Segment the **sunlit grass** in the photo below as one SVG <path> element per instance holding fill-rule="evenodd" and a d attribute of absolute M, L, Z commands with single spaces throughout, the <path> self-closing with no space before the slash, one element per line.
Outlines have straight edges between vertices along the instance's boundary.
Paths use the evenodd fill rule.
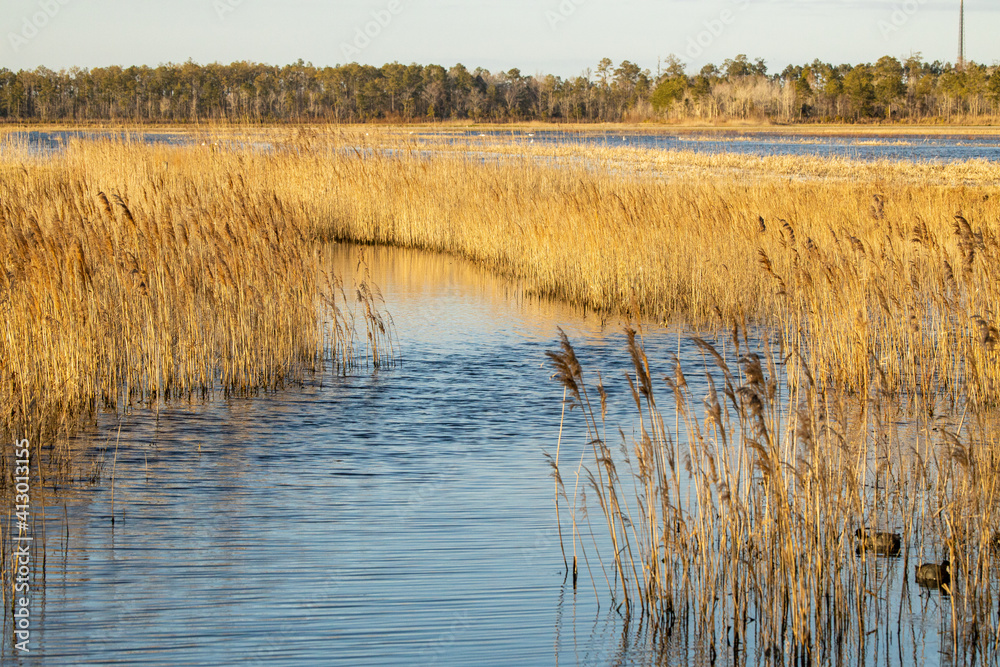
<path fill-rule="evenodd" d="M 323 241 L 344 240 L 430 249 L 462 255 L 502 275 L 518 279 L 529 290 L 597 310 L 730 328 L 736 323 L 764 327 L 798 343 L 818 370 L 817 382 L 861 392 L 876 383 L 902 393 L 939 393 L 981 405 L 996 400 L 998 390 L 996 216 L 1000 171 L 993 163 L 904 164 L 578 147 L 527 146 L 493 139 L 453 144 L 368 128 L 305 130 L 285 128 L 238 139 L 227 133 L 175 147 L 116 141 L 71 141 L 66 151 L 48 157 L 13 151 L 0 158 L 0 199 L 4 206 L 2 290 L 6 317 L 4 399 L 16 408 L 4 418 L 11 429 L 26 420 L 31 406 L 61 423 L 88 401 L 112 405 L 221 386 L 233 391 L 275 386 L 326 348 L 317 319 L 341 288 L 317 257 Z"/>
<path fill-rule="evenodd" d="M 0 305 L 4 313 L 0 343 L 0 403 L 6 407 L 0 419 L 3 432 L 50 444 L 58 435 L 71 432 L 82 416 L 96 409 L 123 411 L 164 400 L 275 389 L 331 365 L 343 369 L 363 360 L 356 356 L 354 311 L 366 322 L 367 348 L 377 364 L 393 356 L 377 293 L 369 285 L 345 286 L 327 270 L 310 203 L 286 196 L 270 176 L 279 167 L 275 157 L 249 156 L 207 145 L 175 148 L 117 141 L 73 142 L 66 151 L 45 157 L 12 152 L 0 160 L 0 256 L 5 262 L 0 277 Z M 248 157 L 256 162 L 254 171 L 242 168 Z"/>
<path fill-rule="evenodd" d="M 566 432 L 587 434 L 580 442 L 561 439 L 552 462 L 557 485 L 557 508 L 562 507 L 564 551 L 571 554 L 574 586 L 578 569 L 598 587 L 606 586 L 624 616 L 644 619 L 665 636 L 689 631 L 748 665 L 767 657 L 770 664 L 868 664 L 879 646 L 899 641 L 900 659 L 940 640 L 942 654 L 956 664 L 991 663 L 997 656 L 995 568 L 1000 446 L 993 420 L 985 415 L 936 415 L 932 398 L 912 413 L 877 388 L 863 397 L 849 397 L 815 383 L 816 371 L 791 344 L 755 346 L 740 333 L 720 346 L 696 339 L 704 363 L 681 365 L 677 359 L 648 359 L 635 331 L 630 331 L 632 427 L 607 419 L 603 384 L 564 336 L 560 349 L 549 354 L 567 397 Z M 918 563 L 933 569 L 946 558 L 957 575 L 937 592 L 919 594 Z"/>
<path fill-rule="evenodd" d="M 365 149 L 329 152 L 325 162 L 295 161 L 288 172 L 297 187 L 315 198 L 334 238 L 452 252 L 523 281 L 529 290 L 602 311 L 632 313 L 659 320 L 677 319 L 727 328 L 744 323 L 771 329 L 800 344 L 818 370 L 818 382 L 861 391 L 877 382 L 902 393 L 939 392 L 980 403 L 995 401 L 1000 383 L 995 331 L 1000 284 L 995 277 L 1000 241 L 995 230 L 1000 167 L 984 162 L 939 165 L 872 163 L 787 157 L 776 158 L 656 152 L 635 149 L 535 148 L 493 142 L 488 153 L 461 146 L 434 150 L 384 137 L 354 137 Z M 644 164 L 670 167 L 645 170 Z"/>
<path fill-rule="evenodd" d="M 524 289 L 599 311 L 741 332 L 754 330 L 779 342 L 780 359 L 715 357 L 705 345 L 721 394 L 693 396 L 676 367 L 666 383 L 679 416 L 671 431 L 655 404 L 654 377 L 639 345 L 633 344 L 635 402 L 644 424 L 636 441 L 623 443 L 632 454 L 634 479 L 619 480 L 598 400 L 584 396 L 582 376 L 563 358 L 591 432 L 594 485 L 614 548 L 609 581 L 636 606 L 669 616 L 682 598 L 711 616 L 716 595 L 731 595 L 745 620 L 751 602 L 784 624 L 757 633 L 760 640 L 793 637 L 805 647 L 826 626 L 864 641 L 855 619 L 880 610 L 879 583 L 855 557 L 857 527 L 899 529 L 908 554 L 916 535 L 938 535 L 975 595 L 951 599 L 979 623 L 990 608 L 988 572 L 998 484 L 994 437 L 981 416 L 1000 393 L 998 202 L 1000 170 L 994 163 L 920 164 L 542 145 L 478 137 L 456 143 L 389 130 L 352 128 L 206 132 L 184 147 L 125 141 L 70 141 L 65 150 L 44 156 L 18 145 L 0 155 L 0 308 L 4 314 L 0 342 L 0 425 L 5 434 L 49 443 L 98 408 L 122 411 L 180 398 L 271 390 L 331 365 L 342 368 L 361 361 L 351 310 L 365 320 L 365 357 L 379 363 L 393 356 L 391 330 L 371 282 L 346 287 L 330 270 L 324 246 L 341 240 L 452 252 L 521 283 Z M 916 438 L 900 437 L 888 424 L 915 415 Z M 972 423 L 980 425 L 975 447 L 966 435 Z"/>

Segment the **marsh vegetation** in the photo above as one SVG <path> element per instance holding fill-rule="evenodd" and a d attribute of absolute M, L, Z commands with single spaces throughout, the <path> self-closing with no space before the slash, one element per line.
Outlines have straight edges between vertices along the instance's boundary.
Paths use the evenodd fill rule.
<path fill-rule="evenodd" d="M 45 474 L 73 474 L 58 453 L 62 438 L 99 411 L 122 412 L 178 400 L 273 391 L 312 374 L 393 360 L 392 328 L 371 280 L 347 287 L 329 268 L 327 248 L 340 241 L 449 252 L 518 282 L 527 293 L 556 298 L 602 316 L 697 326 L 702 367 L 646 357 L 640 331 L 628 334 L 634 420 L 626 424 L 606 423 L 603 388 L 565 338 L 552 361 L 573 408 L 566 420 L 582 416 L 585 448 L 560 442 L 553 457 L 565 545 L 591 554 L 586 576 L 606 585 L 623 614 L 645 619 L 666 634 L 680 622 L 704 631 L 720 647 L 734 641 L 772 655 L 825 662 L 864 654 L 870 631 L 886 633 L 902 612 L 885 596 L 887 567 L 950 561 L 949 636 L 952 655 L 989 659 L 997 646 L 992 536 L 997 527 L 997 445 L 991 414 L 1000 395 L 998 173 L 995 163 L 913 164 L 515 145 L 494 138 L 441 142 L 368 129 L 295 129 L 238 136 L 225 132 L 179 147 L 122 140 L 73 141 L 53 156 L 6 150 L 0 158 L 0 302 L 4 311 L 0 392 L 4 437 L 23 434 L 53 462 Z"/>

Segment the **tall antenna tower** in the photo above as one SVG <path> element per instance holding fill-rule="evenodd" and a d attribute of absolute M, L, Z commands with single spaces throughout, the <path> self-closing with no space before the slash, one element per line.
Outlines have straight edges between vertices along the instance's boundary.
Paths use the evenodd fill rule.
<path fill-rule="evenodd" d="M 965 38 L 964 15 L 964 0 L 960 0 L 960 10 L 959 33 L 959 46 L 957 66 L 959 70 L 964 70 L 965 64 Z"/>

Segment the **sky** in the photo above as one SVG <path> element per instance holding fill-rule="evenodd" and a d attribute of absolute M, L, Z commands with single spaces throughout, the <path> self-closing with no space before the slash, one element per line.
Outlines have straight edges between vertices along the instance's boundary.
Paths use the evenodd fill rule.
<path fill-rule="evenodd" d="M 873 62 L 885 54 L 903 58 L 919 51 L 925 60 L 956 61 L 958 48 L 958 0 L 358 0 L 349 2 L 310 0 L 4 0 L 0 16 L 0 67 L 18 69 L 150 65 L 191 60 L 198 63 L 248 61 L 282 65 L 302 60 L 321 66 L 358 62 L 379 66 L 388 62 L 452 65 L 457 63 L 496 71 L 517 68 L 524 74 L 580 75 L 608 56 L 616 65 L 627 59 L 655 73 L 660 59 L 677 54 L 693 74 L 709 61 L 718 64 L 739 54 L 764 58 L 770 72 L 781 71 L 787 64 Z M 1000 1 L 966 0 L 966 57 L 985 64 L 1000 63 Z"/>

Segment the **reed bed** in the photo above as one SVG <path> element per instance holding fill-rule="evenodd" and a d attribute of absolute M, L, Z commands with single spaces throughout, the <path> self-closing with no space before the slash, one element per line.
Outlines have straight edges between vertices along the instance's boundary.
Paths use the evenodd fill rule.
<path fill-rule="evenodd" d="M 941 613 L 941 656 L 954 664 L 992 664 L 1000 654 L 995 574 L 1000 445 L 991 422 L 940 417 L 927 409 L 905 419 L 898 403 L 878 389 L 858 402 L 822 388 L 815 380 L 816 369 L 785 341 L 752 348 L 737 335 L 724 347 L 694 338 L 703 353 L 704 368 L 682 368 L 677 358 L 650 361 L 633 329 L 627 341 L 633 365 L 629 378 L 635 427 L 628 436 L 607 419 L 607 393 L 600 379 L 587 381 L 583 364 L 565 335 L 559 350 L 550 353 L 555 373 L 565 389 L 568 409 L 584 424 L 586 446 L 562 442 L 551 462 L 568 527 L 560 531 L 571 547 L 574 587 L 581 557 L 592 577 L 607 585 L 623 616 L 640 613 L 663 643 L 679 631 L 702 639 L 729 664 L 869 664 L 889 644 L 902 665 L 924 640 L 920 617 Z M 914 594 L 914 565 L 948 558 L 956 575 L 944 591 Z"/>
<path fill-rule="evenodd" d="M 639 176 L 629 167 L 635 149 L 623 149 L 606 160 L 557 161 L 557 155 L 503 153 L 528 148 L 499 144 L 489 153 L 449 148 L 440 152 L 402 141 L 391 149 L 391 138 L 361 138 L 350 150 L 327 150 L 328 178 L 313 187 L 331 238 L 436 250 L 461 255 L 523 282 L 528 290 L 604 312 L 630 313 L 662 321 L 678 320 L 730 328 L 734 323 L 764 326 L 796 341 L 817 366 L 817 381 L 861 393 L 878 382 L 901 394 L 938 393 L 982 406 L 996 401 L 1000 387 L 1000 366 L 996 349 L 1000 287 L 995 275 L 1000 241 L 997 231 L 1000 168 L 993 164 L 920 165 L 858 164 L 839 164 L 844 180 L 784 178 L 796 163 L 808 174 L 815 159 L 772 159 L 706 155 L 704 164 L 729 163 L 731 170 L 708 169 L 711 178 L 679 170 Z M 309 184 L 312 166 L 300 161 L 297 182 Z M 644 151 L 650 162 L 687 158 Z M 926 171 L 936 172 L 947 185 L 923 183 Z"/>
<path fill-rule="evenodd" d="M 998 202 L 1000 171 L 994 164 L 918 165 L 567 147 L 545 147 L 495 140 L 420 140 L 390 130 L 277 130 L 243 137 L 219 133 L 186 146 L 145 145 L 126 141 L 74 141 L 50 157 L 6 150 L 0 157 L 0 305 L 4 314 L 0 353 L 0 425 L 5 433 L 49 443 L 93 409 L 123 410 L 172 398 L 275 389 L 312 371 L 393 357 L 391 324 L 370 281 L 348 288 L 328 271 L 323 246 L 340 240 L 451 252 L 520 282 L 525 290 L 599 311 L 741 332 L 730 354 L 704 343 L 713 388 L 696 397 L 679 366 L 667 372 L 676 417 L 673 431 L 655 403 L 657 374 L 633 339 L 635 403 L 642 424 L 634 443 L 621 438 L 630 459 L 618 462 L 607 437 L 599 387 L 588 388 L 568 340 L 556 358 L 566 390 L 585 416 L 593 460 L 586 470 L 612 545 L 603 559 L 610 587 L 627 609 L 643 610 L 664 627 L 680 618 L 781 654 L 826 659 L 845 647 L 860 655 L 867 632 L 901 613 L 889 607 L 880 557 L 857 549 L 856 529 L 899 529 L 905 554 L 948 555 L 962 575 L 950 599 L 953 649 L 996 656 L 989 543 L 996 521 L 996 439 L 985 416 L 1000 396 Z M 746 336 L 750 329 L 779 342 L 752 355 Z M 365 321 L 365 352 L 354 352 L 358 322 Z M 899 421 L 913 421 L 913 432 L 899 433 Z"/>
<path fill-rule="evenodd" d="M 571 507 L 571 526 L 559 529 L 577 552 L 590 542 L 589 572 L 608 587 L 625 617 L 638 612 L 662 639 L 683 624 L 718 652 L 731 650 L 736 664 L 864 662 L 925 610 L 913 609 L 913 565 L 949 559 L 958 575 L 938 604 L 945 610 L 944 653 L 959 663 L 996 660 L 998 646 L 994 552 L 1000 446 L 989 416 L 997 401 L 997 182 L 1000 170 L 991 163 L 922 165 L 642 153 L 634 150 L 538 149 L 518 145 L 402 143 L 360 137 L 355 152 L 330 153 L 337 170 L 326 215 L 331 237 L 452 252 L 522 281 L 528 290 L 605 312 L 684 322 L 735 333 L 728 353 L 700 340 L 708 365 L 704 392 L 696 395 L 678 362 L 657 373 L 632 335 L 635 436 L 625 436 L 606 421 L 604 388 L 587 382 L 568 340 L 552 359 L 572 405 L 582 413 L 587 451 L 580 459 L 553 458 L 562 512 Z M 898 535 L 900 556 L 891 561 L 877 530 Z M 751 351 L 748 330 L 777 342 Z M 662 413 L 655 396 L 666 388 L 673 416 Z M 566 465 L 572 466 L 573 492 L 568 492 Z"/>
<path fill-rule="evenodd" d="M 1000 186 L 1000 179 L 995 162 L 980 159 L 949 163 L 932 161 L 908 162 L 885 160 L 864 161 L 847 158 L 804 155 L 773 155 L 765 156 L 725 152 L 713 153 L 684 150 L 658 150 L 633 147 L 633 136 L 622 136 L 618 146 L 615 137 L 606 137 L 609 145 L 601 146 L 574 143 L 572 135 L 567 135 L 565 144 L 534 143 L 523 134 L 506 139 L 490 136 L 447 141 L 434 137 L 416 143 L 410 136 L 380 135 L 361 137 L 372 145 L 390 149 L 400 144 L 440 154 L 477 152 L 482 156 L 529 157 L 552 164 L 582 164 L 596 170 L 629 174 L 639 178 L 688 176 L 717 181 L 727 177 L 745 180 L 785 178 L 795 181 L 889 181 L 902 184 L 966 186 Z M 732 142 L 759 140 L 760 136 L 738 137 L 693 136 L 686 141 L 723 141 Z M 783 138 L 775 143 L 808 144 L 816 140 Z M 884 145 L 884 141 L 872 141 L 868 144 Z"/>
<path fill-rule="evenodd" d="M 376 288 L 366 281 L 347 287 L 327 269 L 309 205 L 284 195 L 272 172 L 281 165 L 259 155 L 254 173 L 243 170 L 244 157 L 239 150 L 222 151 L 217 145 L 178 147 L 153 146 L 121 140 L 72 141 L 66 150 L 47 156 L 7 150 L 0 160 L 0 302 L 4 315 L 1 343 L 0 428 L 6 437 L 29 438 L 34 445 L 51 444 L 95 409 L 123 411 L 172 399 L 273 390 L 325 368 L 346 369 L 368 360 L 380 365 L 393 358 L 392 331 Z M 363 320 L 365 342 L 354 340 Z"/>

